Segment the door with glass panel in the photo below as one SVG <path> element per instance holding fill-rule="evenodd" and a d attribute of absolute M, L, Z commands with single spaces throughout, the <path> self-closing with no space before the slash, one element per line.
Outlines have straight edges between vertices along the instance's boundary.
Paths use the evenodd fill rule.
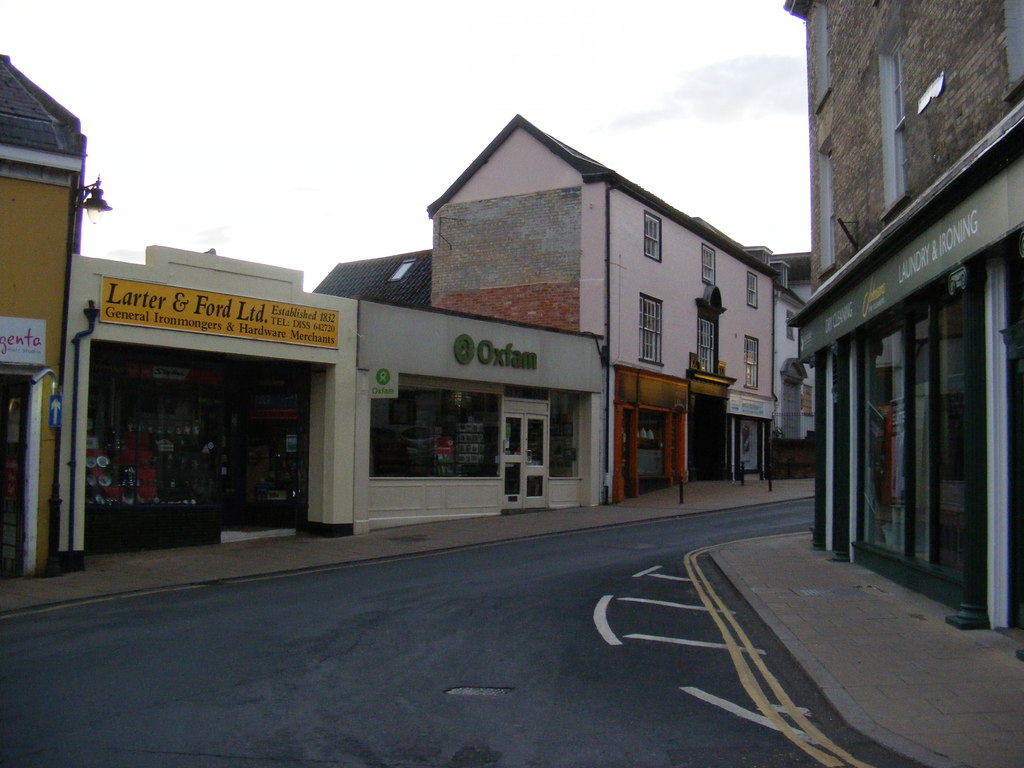
<path fill-rule="evenodd" d="M 503 451 L 503 474 L 504 484 L 503 507 L 507 509 L 519 509 L 542 508 L 547 506 L 547 476 L 548 472 L 547 415 L 506 413 L 504 428 Z"/>

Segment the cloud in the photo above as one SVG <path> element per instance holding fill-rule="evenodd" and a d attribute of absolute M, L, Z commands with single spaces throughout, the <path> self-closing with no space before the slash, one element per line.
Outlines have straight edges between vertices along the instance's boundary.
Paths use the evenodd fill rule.
<path fill-rule="evenodd" d="M 771 55 L 752 55 L 715 63 L 683 73 L 678 86 L 652 108 L 625 114 L 614 120 L 608 127 L 613 132 L 641 128 L 678 120 L 695 120 L 720 124 L 778 115 L 805 115 L 807 107 L 805 64 L 803 58 Z"/>

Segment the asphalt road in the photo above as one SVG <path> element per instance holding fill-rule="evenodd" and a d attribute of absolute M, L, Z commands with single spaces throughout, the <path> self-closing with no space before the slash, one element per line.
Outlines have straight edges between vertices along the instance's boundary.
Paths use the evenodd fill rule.
<path fill-rule="evenodd" d="M 16 768 L 66 767 L 95 768 L 265 766 L 363 768 L 590 768 L 820 766 L 822 750 L 802 748 L 757 711 L 711 612 L 702 603 L 683 556 L 701 547 L 742 538 L 806 530 L 812 517 L 809 503 L 772 509 L 709 514 L 286 576 L 236 581 L 78 606 L 0 621 L 0 765 Z M 706 588 L 723 599 L 781 685 L 829 740 L 856 759 L 834 765 L 913 766 L 845 728 L 758 619 L 705 559 Z"/>

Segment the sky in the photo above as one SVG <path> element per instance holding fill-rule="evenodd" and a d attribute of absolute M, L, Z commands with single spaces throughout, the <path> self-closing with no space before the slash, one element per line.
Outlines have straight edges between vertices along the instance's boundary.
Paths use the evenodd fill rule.
<path fill-rule="evenodd" d="M 142 262 L 146 245 L 169 246 L 302 270 L 311 291 L 336 263 L 430 249 L 432 225 L 426 211 L 516 114 L 691 216 L 699 216 L 737 241 L 783 253 L 810 249 L 808 137 L 804 23 L 783 11 L 783 0 L 633 0 L 629 4 L 571 0 L 339 2 L 335 0 L 175 0 L 0 0 L 0 54 L 80 119 L 88 140 L 87 183 L 99 176 L 111 211 L 96 225 L 85 220 L 81 251 L 89 256 Z"/>

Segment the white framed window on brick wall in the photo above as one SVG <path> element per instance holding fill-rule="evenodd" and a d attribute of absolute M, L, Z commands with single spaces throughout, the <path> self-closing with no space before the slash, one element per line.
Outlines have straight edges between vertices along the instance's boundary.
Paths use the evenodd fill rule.
<path fill-rule="evenodd" d="M 662 347 L 662 301 L 640 294 L 640 359 L 647 362 L 661 363 Z"/>
<path fill-rule="evenodd" d="M 1010 81 L 1012 83 L 1024 78 L 1024 0 L 1004 0 L 1004 7 L 1007 55 Z"/>
<path fill-rule="evenodd" d="M 706 244 L 702 244 L 701 256 L 702 266 L 702 278 L 703 282 L 711 285 L 715 285 L 715 262 L 716 254 L 715 250 Z"/>
<path fill-rule="evenodd" d="M 745 379 L 745 386 L 749 388 L 758 388 L 758 369 L 759 347 L 759 340 L 750 336 L 744 338 L 744 357 Z"/>
<path fill-rule="evenodd" d="M 896 40 L 885 49 L 880 56 L 881 105 L 884 195 L 886 204 L 891 206 L 907 193 L 907 174 L 905 136 L 904 68 L 903 64 L 902 41 Z"/>
<path fill-rule="evenodd" d="M 831 43 L 829 31 L 827 6 L 823 3 L 818 3 L 813 6 L 813 15 L 812 19 L 815 43 L 814 58 L 813 58 L 815 89 L 814 98 L 820 102 L 831 87 L 832 82 L 831 63 Z"/>
<path fill-rule="evenodd" d="M 836 225 L 833 192 L 833 179 L 832 158 L 830 154 L 821 151 L 818 155 L 818 206 L 819 240 L 818 245 L 820 270 L 824 271 L 835 263 L 835 231 Z"/>
<path fill-rule="evenodd" d="M 747 305 L 756 308 L 758 305 L 758 283 L 757 274 L 748 271 L 747 276 L 747 287 L 746 289 Z"/>
<path fill-rule="evenodd" d="M 658 261 L 662 259 L 661 219 L 648 212 L 644 212 L 644 255 L 649 258 Z"/>

